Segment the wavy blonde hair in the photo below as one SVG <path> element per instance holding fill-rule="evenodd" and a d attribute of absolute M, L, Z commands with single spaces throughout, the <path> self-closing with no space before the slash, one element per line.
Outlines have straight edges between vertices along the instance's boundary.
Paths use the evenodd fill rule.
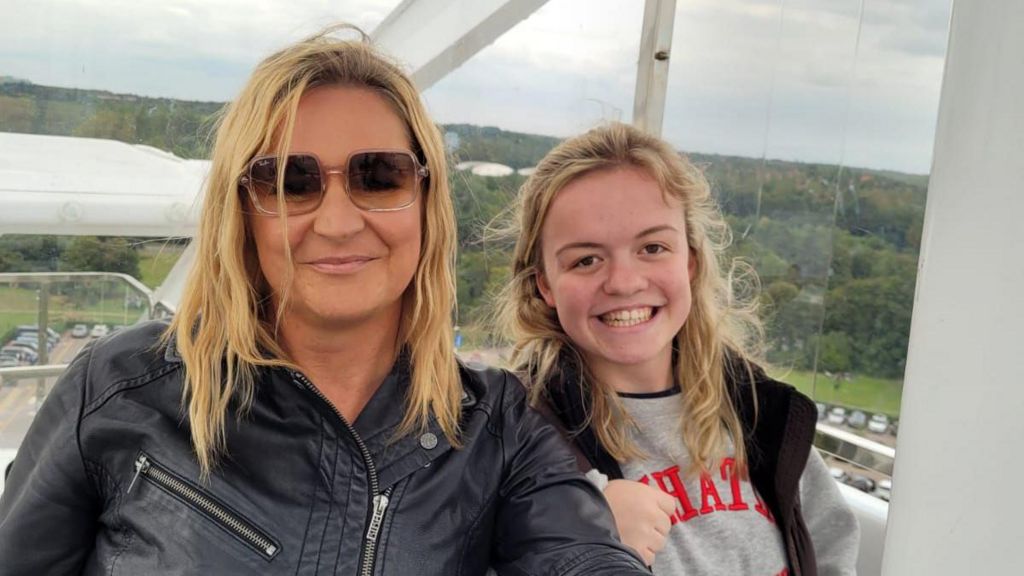
<path fill-rule="evenodd" d="M 691 280 L 692 302 L 691 312 L 674 341 L 673 372 L 683 391 L 681 395 L 685 415 L 680 427 L 694 464 L 690 472 L 712 469 L 725 454 L 732 439 L 737 465 L 745 471 L 747 462 L 742 425 L 733 404 L 726 371 L 733 367 L 728 358 L 739 360 L 753 381 L 751 363 L 763 335 L 753 298 L 737 299 L 733 289 L 736 278 L 723 273 L 722 255 L 732 236 L 710 193 L 710 187 L 699 169 L 661 140 L 626 124 L 612 123 L 565 141 L 548 153 L 521 189 L 510 232 L 519 232 L 514 254 L 512 279 L 499 295 L 496 316 L 504 335 L 513 342 L 512 366 L 529 383 L 533 402 L 541 401 L 548 387 L 569 373 L 578 374 L 578 382 L 563 382 L 567 386 L 583 386 L 592 404 L 587 406 L 589 423 L 605 450 L 620 462 L 643 456 L 628 434 L 633 423 L 614 389 L 596 380 L 558 321 L 556 312 L 545 304 L 536 281 L 543 271 L 541 232 L 553 199 L 562 188 L 586 174 L 623 166 L 638 167 L 655 179 L 664 193 L 682 203 L 688 243 L 697 268 Z M 747 265 L 744 282 L 756 286 L 756 276 Z M 563 370 L 562 362 L 573 362 L 572 370 Z"/>
<path fill-rule="evenodd" d="M 164 338 L 173 339 L 186 368 L 183 400 L 191 425 L 191 437 L 203 474 L 208 476 L 219 456 L 227 451 L 225 429 L 230 413 L 240 416 L 251 406 L 258 367 L 297 368 L 275 339 L 285 306 L 278 306 L 275 315 L 268 304 L 269 287 L 256 258 L 256 252 L 244 218 L 245 203 L 238 184 L 248 162 L 256 155 L 274 151 L 283 157 L 287 153 L 299 100 L 307 90 L 323 86 L 347 86 L 371 89 L 389 102 L 408 130 L 413 151 L 431 171 L 422 185 L 424 202 L 421 249 L 418 267 L 404 297 L 400 344 L 410 349 L 411 383 L 399 436 L 424 427 L 432 412 L 452 444 L 457 446 L 462 391 L 453 346 L 455 219 L 449 188 L 443 142 L 437 127 L 431 122 L 413 84 L 398 66 L 373 48 L 364 33 L 346 25 L 335 25 L 272 55 L 259 64 L 236 100 L 226 107 L 218 124 L 197 237 L 196 261 L 189 276 L 178 311 Z M 359 39 L 337 39 L 338 31 L 357 31 Z M 288 289 L 284 289 L 280 300 L 287 303 Z"/>

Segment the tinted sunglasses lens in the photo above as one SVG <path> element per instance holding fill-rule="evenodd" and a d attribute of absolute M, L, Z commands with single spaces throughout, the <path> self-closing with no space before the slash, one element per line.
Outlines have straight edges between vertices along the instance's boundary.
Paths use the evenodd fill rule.
<path fill-rule="evenodd" d="M 350 157 L 348 167 L 348 187 L 351 199 L 358 206 L 365 209 L 395 209 L 410 205 L 417 197 L 418 167 L 412 155 L 399 152 L 361 152 Z"/>
<path fill-rule="evenodd" d="M 283 181 L 283 199 L 289 213 L 296 213 L 315 208 L 319 202 L 322 191 L 322 185 L 320 167 L 316 157 L 309 155 L 290 155 L 287 159 Z M 263 210 L 273 213 L 278 212 L 278 157 L 265 157 L 254 160 L 250 169 L 250 174 L 257 200 Z"/>

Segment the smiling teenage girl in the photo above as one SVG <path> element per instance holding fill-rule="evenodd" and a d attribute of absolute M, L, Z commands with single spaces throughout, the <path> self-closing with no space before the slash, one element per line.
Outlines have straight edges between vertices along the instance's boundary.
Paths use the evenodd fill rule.
<path fill-rule="evenodd" d="M 853 574 L 858 540 L 856 522 L 811 443 L 817 414 L 813 403 L 792 388 L 769 378 L 750 358 L 759 326 L 753 313 L 736 305 L 719 264 L 727 230 L 702 174 L 666 144 L 627 125 L 613 124 L 564 142 L 547 155 L 521 190 L 518 212 L 519 237 L 514 256 L 514 279 L 502 296 L 500 319 L 515 344 L 513 364 L 529 381 L 535 402 L 549 403 L 579 449 L 612 506 L 622 537 L 660 574 L 745 574 L 768 576 L 783 574 Z"/>

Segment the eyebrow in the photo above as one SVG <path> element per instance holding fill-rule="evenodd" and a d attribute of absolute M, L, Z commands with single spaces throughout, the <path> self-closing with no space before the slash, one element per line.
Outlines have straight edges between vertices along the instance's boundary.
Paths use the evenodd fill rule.
<path fill-rule="evenodd" d="M 556 257 L 560 255 L 565 251 L 575 249 L 596 249 L 601 248 L 601 244 L 593 242 L 575 242 L 561 246 L 555 253 Z M 674 226 L 666 224 L 650 227 L 640 232 L 636 237 L 638 239 L 665 231 L 676 232 L 677 230 Z"/>

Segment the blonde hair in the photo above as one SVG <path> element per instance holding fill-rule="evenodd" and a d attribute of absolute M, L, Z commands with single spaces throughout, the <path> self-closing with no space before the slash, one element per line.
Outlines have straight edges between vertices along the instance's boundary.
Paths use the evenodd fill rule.
<path fill-rule="evenodd" d="M 753 300 L 741 304 L 733 293 L 733 280 L 722 273 L 721 254 L 730 241 L 729 229 L 710 194 L 710 188 L 701 171 L 661 140 L 626 124 L 612 123 L 565 141 L 548 153 L 522 187 L 512 228 L 519 233 L 513 256 L 513 277 L 498 298 L 497 320 L 504 333 L 513 343 L 512 366 L 530 385 L 532 401 L 537 402 L 547 393 L 547 387 L 575 372 L 578 382 L 563 382 L 564 386 L 582 386 L 589 394 L 588 421 L 604 449 L 619 462 L 643 456 L 628 435 L 632 422 L 616 392 L 595 379 L 559 322 L 555 311 L 543 302 L 536 280 L 543 271 L 541 231 L 553 199 L 562 188 L 585 174 L 623 166 L 639 168 L 656 180 L 664 193 L 682 203 L 690 255 L 696 259 L 696 273 L 691 277 L 692 305 L 688 318 L 674 339 L 673 372 L 682 389 L 681 399 L 686 415 L 681 424 L 683 439 L 691 453 L 694 471 L 709 470 L 726 454 L 729 439 L 735 444 L 735 459 L 741 470 L 746 468 L 743 428 L 732 401 L 726 370 L 731 368 L 731 360 L 740 360 L 753 381 L 750 362 L 762 333 Z M 571 362 L 571 370 L 565 370 L 564 362 Z"/>
<path fill-rule="evenodd" d="M 276 319 L 269 318 L 268 291 L 243 214 L 245 206 L 238 181 L 250 159 L 269 150 L 286 155 L 300 98 L 307 91 L 320 86 L 349 86 L 370 89 L 388 101 L 408 129 L 413 151 L 431 171 L 422 186 L 424 202 L 421 248 L 417 270 L 404 298 L 400 344 L 410 349 L 411 383 L 399 436 L 426 426 L 432 412 L 452 444 L 457 446 L 462 390 L 453 348 L 455 225 L 442 138 L 428 116 L 414 85 L 398 66 L 374 49 L 364 34 L 347 25 L 338 24 L 267 57 L 258 65 L 237 99 L 227 107 L 219 121 L 197 237 L 197 255 L 175 317 L 164 338 L 173 339 L 186 368 L 183 398 L 191 425 L 191 437 L 203 474 L 208 476 L 220 454 L 227 452 L 225 427 L 232 409 L 240 416 L 251 406 L 258 367 L 296 368 L 275 339 L 284 306 L 277 307 Z M 345 41 L 334 37 L 339 30 L 355 30 L 361 38 Z M 287 302 L 288 289 L 284 289 L 280 301 Z"/>

